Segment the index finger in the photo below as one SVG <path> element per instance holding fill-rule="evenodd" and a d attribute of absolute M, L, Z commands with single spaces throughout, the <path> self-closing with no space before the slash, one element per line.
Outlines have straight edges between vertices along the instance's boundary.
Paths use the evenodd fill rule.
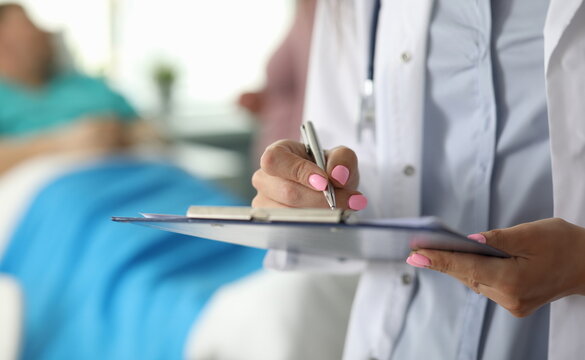
<path fill-rule="evenodd" d="M 423 249 L 425 250 L 418 250 L 408 259 L 413 259 L 413 255 L 416 264 L 420 260 L 422 267 L 445 273 L 453 277 L 467 279 L 470 284 L 477 283 L 492 287 L 501 282 L 502 277 L 506 275 L 506 269 L 510 259 L 505 259 L 493 257 L 466 253 Z M 423 263 L 425 257 L 429 263 Z M 423 256 L 418 258 L 416 255 Z"/>
<path fill-rule="evenodd" d="M 261 168 L 269 175 L 289 180 L 303 185 L 314 190 L 322 191 L 326 189 L 328 184 L 327 176 L 326 172 L 318 167 L 312 160 L 306 152 L 305 145 L 297 142 L 286 140 L 281 140 L 269 146 L 265 151 L 261 158 Z"/>

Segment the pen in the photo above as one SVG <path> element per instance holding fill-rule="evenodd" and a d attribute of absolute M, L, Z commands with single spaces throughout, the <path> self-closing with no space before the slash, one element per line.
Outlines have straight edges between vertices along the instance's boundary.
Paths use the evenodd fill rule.
<path fill-rule="evenodd" d="M 326 162 L 323 150 L 321 148 L 313 125 L 311 121 L 305 121 L 301 126 L 301 132 L 306 149 L 307 153 L 312 156 L 315 162 L 320 168 L 326 172 Z M 328 186 L 323 192 L 327 201 L 327 202 L 331 209 L 335 209 L 336 205 L 335 195 L 332 184 L 329 180 L 328 182 Z"/>

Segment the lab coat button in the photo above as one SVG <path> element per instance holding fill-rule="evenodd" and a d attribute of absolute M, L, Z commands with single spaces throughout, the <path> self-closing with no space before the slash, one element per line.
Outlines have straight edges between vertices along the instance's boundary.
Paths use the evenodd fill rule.
<path fill-rule="evenodd" d="M 412 282 L 412 276 L 410 274 L 406 273 L 404 273 L 401 278 L 403 285 L 410 285 Z"/>
<path fill-rule="evenodd" d="M 408 63 L 412 59 L 412 55 L 408 52 L 403 52 L 401 55 L 401 59 L 403 63 Z"/>
<path fill-rule="evenodd" d="M 411 176 L 415 174 L 415 168 L 413 166 L 409 165 L 408 165 L 404 167 L 403 171 L 404 175 L 409 176 Z"/>

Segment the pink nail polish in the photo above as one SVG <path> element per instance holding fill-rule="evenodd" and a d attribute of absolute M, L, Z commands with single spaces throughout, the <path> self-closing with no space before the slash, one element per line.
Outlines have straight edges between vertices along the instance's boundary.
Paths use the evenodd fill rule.
<path fill-rule="evenodd" d="M 412 254 L 409 258 L 411 262 L 418 265 L 418 267 L 428 267 L 432 264 L 431 263 L 430 259 L 422 255 L 415 253 L 416 254 Z"/>
<path fill-rule="evenodd" d="M 327 179 L 326 179 L 320 175 L 316 174 L 312 174 L 309 178 L 308 180 L 311 186 L 317 190 L 322 191 L 323 191 L 327 188 L 328 184 L 328 183 Z"/>
<path fill-rule="evenodd" d="M 366 197 L 362 195 L 352 195 L 349 199 L 349 200 L 348 204 L 350 209 L 358 211 L 361 210 L 365 209 L 367 207 L 368 201 Z"/>
<path fill-rule="evenodd" d="M 425 266 L 423 266 L 415 262 L 412 258 L 414 256 L 410 255 L 406 260 L 406 263 L 412 266 L 420 268 L 425 268 Z"/>
<path fill-rule="evenodd" d="M 485 244 L 487 241 L 486 237 L 484 235 L 477 233 L 479 234 L 472 234 L 468 236 L 468 238 L 475 241 L 480 243 Z"/>
<path fill-rule="evenodd" d="M 338 165 L 336 166 L 335 166 L 331 173 L 332 178 L 339 182 L 341 185 L 345 185 L 349 178 L 350 172 L 348 168 L 342 165 Z"/>

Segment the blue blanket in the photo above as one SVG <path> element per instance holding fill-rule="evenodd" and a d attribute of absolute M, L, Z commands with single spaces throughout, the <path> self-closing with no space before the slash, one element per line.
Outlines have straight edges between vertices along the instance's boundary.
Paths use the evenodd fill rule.
<path fill-rule="evenodd" d="M 24 288 L 26 307 L 23 359 L 182 359 L 187 334 L 202 308 L 217 288 L 261 268 L 262 251 L 234 246 L 110 221 L 111 216 L 134 216 L 139 212 L 156 212 L 183 215 L 189 205 L 234 205 L 234 199 L 208 183 L 195 179 L 175 167 L 126 159 L 112 159 L 106 162 L 59 178 L 40 192 L 18 227 L 0 264 L 0 270 L 17 278 Z"/>

